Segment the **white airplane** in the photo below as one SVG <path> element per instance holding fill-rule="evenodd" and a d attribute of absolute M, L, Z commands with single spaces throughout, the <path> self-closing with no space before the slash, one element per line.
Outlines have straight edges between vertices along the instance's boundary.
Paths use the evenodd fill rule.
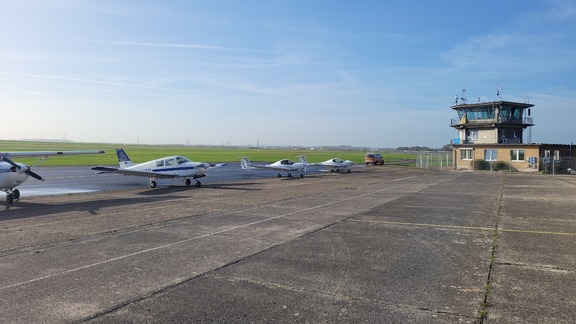
<path fill-rule="evenodd" d="M 295 171 L 300 173 L 300 177 L 303 177 L 306 172 L 306 167 L 310 164 L 308 164 L 304 155 L 300 155 L 299 158 L 299 163 L 288 159 L 280 160 L 274 163 L 266 165 L 256 165 L 251 163 L 247 157 L 241 158 L 241 168 L 245 170 L 258 169 L 267 169 L 279 171 L 277 176 L 278 178 L 282 177 L 282 172 L 286 172 L 288 177 L 292 177 L 291 172 Z"/>
<path fill-rule="evenodd" d="M 345 160 L 338 158 L 333 158 L 323 162 L 313 163 L 309 164 L 309 166 L 321 166 L 326 168 L 330 170 L 330 172 L 339 172 L 342 170 L 349 172 L 347 173 L 351 172 L 351 168 L 356 167 L 358 167 L 353 162 L 349 160 Z"/>
<path fill-rule="evenodd" d="M 209 168 L 226 166 L 226 163 L 211 165 L 208 163 L 198 162 L 194 162 L 183 156 L 170 156 L 138 164 L 134 164 L 122 148 L 116 150 L 119 163 L 119 168 L 98 166 L 90 169 L 98 171 L 97 173 L 116 173 L 128 176 L 137 176 L 148 177 L 150 188 L 156 188 L 157 184 L 155 179 L 170 178 L 183 178 L 186 186 L 191 184 L 191 179 L 196 180 L 196 187 L 200 187 L 202 183 L 196 179 L 203 177 Z"/>
<path fill-rule="evenodd" d="M 31 167 L 25 164 L 12 161 L 11 157 L 39 157 L 43 160 L 45 160 L 50 156 L 72 155 L 83 154 L 100 154 L 105 153 L 105 151 L 97 150 L 86 150 L 82 151 L 42 151 L 20 152 L 0 152 L 0 191 L 6 192 L 6 200 L 8 204 L 13 203 L 14 199 L 19 199 L 20 195 L 20 191 L 15 188 L 25 182 L 29 176 L 41 181 L 45 180 L 41 176 L 31 170 Z"/>

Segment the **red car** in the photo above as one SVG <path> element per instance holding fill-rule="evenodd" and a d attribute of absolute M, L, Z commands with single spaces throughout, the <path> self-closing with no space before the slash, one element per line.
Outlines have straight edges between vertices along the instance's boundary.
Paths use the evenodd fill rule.
<path fill-rule="evenodd" d="M 367 153 L 365 157 L 365 164 L 368 165 L 372 164 L 375 165 L 379 165 L 377 164 L 383 165 L 384 163 L 384 159 L 381 154 L 377 153 Z"/>

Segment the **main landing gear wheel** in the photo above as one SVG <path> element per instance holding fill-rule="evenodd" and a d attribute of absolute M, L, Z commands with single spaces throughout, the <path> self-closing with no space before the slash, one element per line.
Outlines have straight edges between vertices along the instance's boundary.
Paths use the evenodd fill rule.
<path fill-rule="evenodd" d="M 201 183 L 201 182 L 197 180 L 195 185 L 196 185 L 197 188 L 200 188 L 202 184 Z"/>
<path fill-rule="evenodd" d="M 190 186 L 191 182 L 191 180 L 189 179 L 185 179 L 185 184 L 186 186 Z"/>
<path fill-rule="evenodd" d="M 155 187 L 156 189 L 157 185 L 156 181 L 150 181 L 150 188 L 154 189 Z"/>
<path fill-rule="evenodd" d="M 300 177 L 303 178 L 304 176 L 304 174 L 300 174 Z"/>
<path fill-rule="evenodd" d="M 19 199 L 20 197 L 20 193 L 18 189 L 15 189 L 11 191 L 11 194 L 14 199 Z"/>
<path fill-rule="evenodd" d="M 277 176 L 277 178 L 281 178 L 283 176 L 279 173 Z"/>

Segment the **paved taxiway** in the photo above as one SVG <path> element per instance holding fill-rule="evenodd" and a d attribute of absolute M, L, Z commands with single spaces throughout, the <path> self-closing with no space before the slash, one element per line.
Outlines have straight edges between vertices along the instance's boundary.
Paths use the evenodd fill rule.
<path fill-rule="evenodd" d="M 206 184 L 200 189 L 179 187 L 154 189 L 141 188 L 73 195 L 29 197 L 0 210 L 0 318 L 7 323 L 41 323 L 290 322 L 478 323 L 571 323 L 576 316 L 574 293 L 576 289 L 576 215 L 576 177 L 488 172 L 440 172 L 384 166 L 347 174 L 324 174 L 288 179 L 254 179 Z M 488 318 L 480 317 L 485 309 Z"/>
<path fill-rule="evenodd" d="M 70 167 L 37 167 L 33 170 L 41 175 L 46 181 L 40 181 L 30 178 L 18 188 L 21 192 L 21 198 L 37 196 L 70 194 L 128 189 L 143 188 L 148 187 L 149 180 L 145 177 L 127 176 L 116 174 L 98 174 L 93 170 L 86 166 L 74 166 Z M 224 167 L 209 169 L 205 177 L 198 179 L 203 184 L 265 178 L 273 178 L 279 173 L 272 170 L 242 170 L 239 163 L 230 163 Z M 182 178 L 176 178 L 174 179 L 156 179 L 157 182 L 160 187 L 165 187 L 184 186 Z M 320 168 L 316 167 L 312 167 L 308 168 L 308 174 L 316 174 L 322 172 Z M 299 172 L 293 172 L 293 176 L 299 176 Z M 286 177 L 285 172 L 282 177 Z"/>

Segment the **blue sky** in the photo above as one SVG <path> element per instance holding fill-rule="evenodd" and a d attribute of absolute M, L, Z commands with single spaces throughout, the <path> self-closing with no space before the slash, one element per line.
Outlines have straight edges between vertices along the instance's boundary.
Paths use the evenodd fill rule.
<path fill-rule="evenodd" d="M 527 1 L 523 0 L 448 1 L 216 0 L 165 1 L 119 0 L 0 0 L 0 139 L 60 138 L 84 142 L 261 145 L 346 145 L 376 147 L 420 146 L 441 147 L 457 134 L 449 125 L 455 96 L 465 88 L 469 102 L 494 100 L 499 83 L 505 100 L 534 103 L 532 142 L 565 144 L 576 141 L 576 25 L 576 0 Z"/>

